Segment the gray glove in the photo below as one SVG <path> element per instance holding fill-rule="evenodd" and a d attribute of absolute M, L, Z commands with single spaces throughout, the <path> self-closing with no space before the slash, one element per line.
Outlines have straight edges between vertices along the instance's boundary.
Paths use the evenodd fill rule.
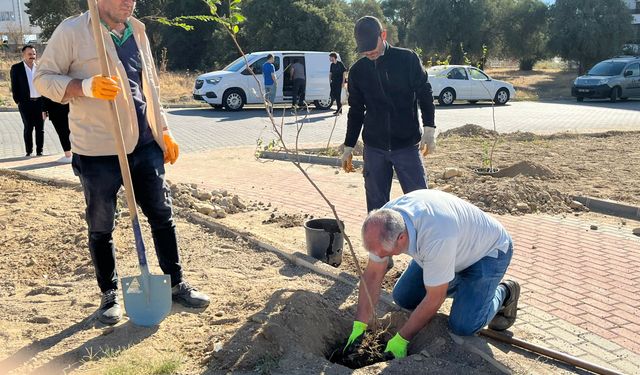
<path fill-rule="evenodd" d="M 345 146 L 344 145 L 344 149 L 343 154 L 341 158 L 342 166 L 343 170 L 348 173 L 350 172 L 354 172 L 355 171 L 353 167 L 352 161 L 353 155 L 353 147 Z"/>
<path fill-rule="evenodd" d="M 435 136 L 435 128 L 427 126 L 423 127 L 423 134 L 420 143 L 420 148 L 425 156 L 428 154 L 434 154 L 437 148 Z"/>

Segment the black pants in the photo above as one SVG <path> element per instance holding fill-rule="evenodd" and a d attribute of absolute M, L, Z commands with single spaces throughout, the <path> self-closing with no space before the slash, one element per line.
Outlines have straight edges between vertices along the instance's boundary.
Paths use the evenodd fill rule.
<path fill-rule="evenodd" d="M 292 105 L 296 105 L 296 103 L 300 106 L 304 106 L 305 95 L 305 91 L 306 83 L 305 79 L 298 78 L 293 80 L 293 88 L 292 101 Z"/>
<path fill-rule="evenodd" d="M 69 106 L 67 105 L 63 105 L 55 103 L 49 105 L 48 110 L 50 120 L 54 126 L 60 140 L 62 148 L 66 152 L 71 150 L 70 138 L 69 121 L 68 122 Z"/>
<path fill-rule="evenodd" d="M 337 111 L 340 111 L 342 107 L 341 99 L 341 95 L 342 87 L 341 83 L 335 84 L 331 83 L 330 88 L 330 95 L 332 103 L 333 104 L 334 99 L 336 102 L 337 107 Z"/>
<path fill-rule="evenodd" d="M 44 120 L 42 116 L 42 98 L 35 100 L 30 100 L 18 103 L 18 106 L 24 126 L 24 138 L 26 153 L 30 155 L 33 151 L 33 132 L 35 128 L 36 151 L 39 155 L 43 152 L 44 136 Z"/>
<path fill-rule="evenodd" d="M 115 225 L 114 219 L 116 210 L 117 194 L 123 182 L 117 156 L 101 156 L 93 157 L 73 154 L 72 165 L 75 174 L 80 177 L 87 205 L 86 212 L 89 234 L 89 248 L 94 266 L 99 287 L 103 293 L 111 289 L 117 289 L 117 277 L 115 251 L 112 235 Z M 128 158 L 136 200 L 150 225 L 156 252 L 160 267 L 164 273 L 170 275 L 172 287 L 182 281 L 182 270 L 179 257 L 176 230 L 172 215 L 172 203 L 169 188 L 165 180 L 164 158 L 163 153 L 157 143 L 154 141 L 142 146 L 137 146 Z M 136 251 L 130 244 L 128 251 Z"/>

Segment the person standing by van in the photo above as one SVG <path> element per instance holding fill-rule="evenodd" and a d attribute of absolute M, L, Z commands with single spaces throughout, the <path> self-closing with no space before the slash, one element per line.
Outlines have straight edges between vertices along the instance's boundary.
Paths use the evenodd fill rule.
<path fill-rule="evenodd" d="M 270 113 L 272 111 L 275 100 L 277 87 L 277 78 L 275 74 L 274 57 L 272 53 L 267 56 L 267 61 L 263 64 L 262 69 L 263 76 L 265 89 L 265 97 L 267 101 L 267 107 Z"/>
<path fill-rule="evenodd" d="M 364 16 L 357 21 L 354 29 L 358 53 L 364 55 L 350 69 L 348 80 L 349 108 L 347 128 L 342 159 L 343 167 L 347 172 L 352 171 L 351 162 L 353 149 L 360 135 L 361 129 L 364 146 L 364 173 L 367 207 L 368 211 L 380 208 L 389 201 L 394 168 L 404 194 L 415 190 L 427 188 L 427 178 L 420 153 L 421 148 L 426 147 L 426 152 L 434 153 L 436 148 L 434 115 L 435 109 L 433 102 L 432 89 L 420 60 L 416 53 L 410 50 L 391 46 L 386 41 L 387 34 L 379 20 L 371 16 Z M 421 110 L 423 128 L 418 117 L 418 103 Z"/>
<path fill-rule="evenodd" d="M 297 104 L 298 107 L 303 107 L 305 98 L 306 78 L 304 65 L 303 65 L 298 58 L 291 67 L 291 77 L 293 81 L 293 86 L 292 105 L 295 110 Z"/>
<path fill-rule="evenodd" d="M 330 95 L 332 103 L 335 99 L 337 106 L 337 110 L 332 114 L 336 115 L 342 112 L 342 108 L 341 95 L 342 87 L 345 82 L 345 77 L 347 69 L 341 61 L 338 61 L 338 56 L 336 52 L 331 52 L 329 56 L 331 64 L 330 67 L 330 73 L 329 77 L 330 81 Z"/>

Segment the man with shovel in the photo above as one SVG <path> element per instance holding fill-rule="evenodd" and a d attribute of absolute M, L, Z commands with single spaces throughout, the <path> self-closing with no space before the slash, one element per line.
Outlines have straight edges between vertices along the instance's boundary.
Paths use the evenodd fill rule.
<path fill-rule="evenodd" d="M 172 216 L 172 205 L 163 163 L 175 163 L 179 149 L 170 132 L 159 99 L 159 83 L 144 25 L 132 16 L 136 0 L 96 0 L 105 39 L 108 64 L 115 76 L 103 78 L 89 12 L 62 22 L 51 36 L 35 79 L 36 87 L 47 97 L 57 102 L 70 104 L 69 120 L 73 153 L 72 167 L 82 184 L 87 205 L 86 212 L 89 234 L 89 247 L 102 297 L 98 318 L 104 324 L 115 324 L 121 319 L 122 313 L 116 291 L 118 287 L 115 263 L 115 249 L 112 236 L 118 191 L 123 183 L 113 132 L 113 113 L 110 101 L 116 101 L 121 124 L 124 146 L 131 172 L 133 189 L 138 203 L 149 222 L 160 266 L 164 273 L 170 275 L 172 299 L 187 307 L 202 308 L 209 304 L 209 298 L 184 281 L 179 257 L 175 225 Z"/>
<path fill-rule="evenodd" d="M 361 281 L 355 322 L 345 350 L 360 340 L 372 318 L 373 310 L 379 298 L 382 282 L 387 269 L 387 263 L 392 255 L 406 254 L 413 258 L 407 268 L 397 281 L 392 293 L 395 304 L 413 311 L 406 323 L 388 343 L 385 350 L 397 358 L 405 358 L 409 341 L 432 319 L 447 296 L 453 297 L 453 302 L 449 316 L 449 327 L 454 334 L 462 336 L 473 335 L 486 325 L 495 330 L 505 330 L 515 323 L 520 287 L 516 281 L 508 280 L 501 282 L 512 257 L 513 247 L 511 237 L 498 221 L 470 203 L 445 192 L 423 189 L 406 194 L 386 204 L 383 208 L 370 212 L 362 227 L 363 244 L 369 253 L 369 260 Z M 372 306 L 364 290 L 365 284 L 370 294 Z"/>

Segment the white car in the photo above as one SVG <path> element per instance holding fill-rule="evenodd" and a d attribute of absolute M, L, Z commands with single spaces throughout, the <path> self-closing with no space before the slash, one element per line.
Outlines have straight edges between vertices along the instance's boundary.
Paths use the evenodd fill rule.
<path fill-rule="evenodd" d="M 444 106 L 452 105 L 455 100 L 466 100 L 471 103 L 475 103 L 480 100 L 489 100 L 494 102 L 499 105 L 505 105 L 510 99 L 514 98 L 516 93 L 513 85 L 507 82 L 493 79 L 481 70 L 472 66 L 450 65 L 444 65 L 442 66 L 435 66 L 428 69 L 429 81 L 432 87 L 434 98 L 437 98 L 439 103 Z"/>

